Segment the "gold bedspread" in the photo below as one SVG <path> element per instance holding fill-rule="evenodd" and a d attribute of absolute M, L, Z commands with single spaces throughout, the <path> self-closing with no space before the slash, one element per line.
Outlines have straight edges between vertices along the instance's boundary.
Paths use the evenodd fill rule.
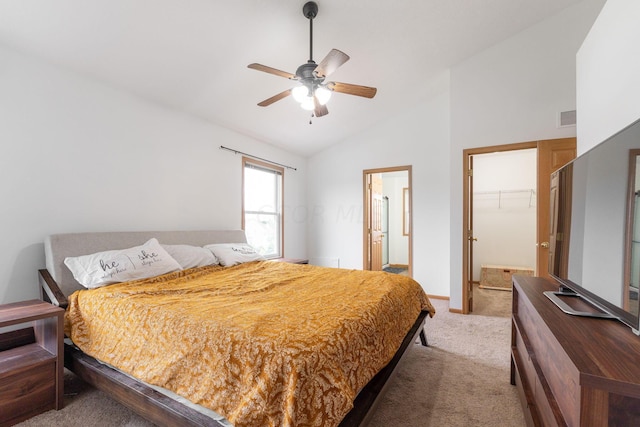
<path fill-rule="evenodd" d="M 356 394 L 393 356 L 421 310 L 435 311 L 418 283 L 407 277 L 385 273 L 338 269 L 274 262 L 253 262 L 226 268 L 213 266 L 187 270 L 153 278 L 76 292 L 70 297 L 65 319 L 65 332 L 82 351 L 148 383 L 161 386 L 223 415 L 236 426 L 336 426 L 352 407 Z"/>

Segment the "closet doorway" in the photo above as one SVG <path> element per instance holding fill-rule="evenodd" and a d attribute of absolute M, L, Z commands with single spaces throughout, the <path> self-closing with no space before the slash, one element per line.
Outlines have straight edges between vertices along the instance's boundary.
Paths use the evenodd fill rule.
<path fill-rule="evenodd" d="M 462 313 L 474 312 L 474 301 L 473 288 L 481 283 L 482 264 L 498 268 L 492 274 L 504 274 L 507 280 L 512 267 L 526 267 L 532 269 L 534 275 L 545 276 L 547 269 L 549 233 L 549 178 L 551 173 L 574 158 L 576 153 L 576 138 L 558 139 L 469 149 L 463 150 L 463 232 Z M 482 168 L 476 171 L 474 160 L 490 165 L 483 170 L 496 169 L 496 158 L 504 157 L 505 161 L 517 164 L 518 152 L 524 155 L 535 153 L 534 176 L 523 184 L 520 180 L 523 167 L 508 170 L 515 165 L 505 165 L 503 175 L 500 179 L 481 177 Z M 477 227 L 484 226 L 492 221 L 497 228 L 480 236 Z M 477 253 L 482 245 L 490 247 L 488 259 L 486 253 L 479 257 Z M 510 215 L 503 218 L 491 218 L 486 215 L 492 210 L 498 215 Z M 513 243 L 513 235 L 527 241 Z M 497 156 L 488 163 L 483 156 Z M 524 217 L 531 217 L 533 222 L 521 222 Z M 484 218 L 474 218 L 481 213 Z M 501 234 L 504 240 L 498 239 Z"/>
<path fill-rule="evenodd" d="M 411 247 L 412 228 L 411 223 L 411 166 L 394 167 L 363 170 L 363 270 L 384 271 L 412 276 Z"/>

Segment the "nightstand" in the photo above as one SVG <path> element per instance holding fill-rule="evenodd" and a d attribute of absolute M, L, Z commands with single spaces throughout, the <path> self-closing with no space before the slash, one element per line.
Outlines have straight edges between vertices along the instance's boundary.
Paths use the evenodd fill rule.
<path fill-rule="evenodd" d="M 283 262 L 297 264 L 308 264 L 308 259 L 285 258 L 276 258 L 274 259 L 270 259 L 270 261 L 277 262 Z"/>
<path fill-rule="evenodd" d="M 63 364 L 64 360 L 63 345 L 63 309 L 39 300 L 27 301 L 0 305 L 0 331 L 8 326 L 21 325 L 28 327 L 0 333 L 0 426 L 12 425 L 51 409 L 63 409 Z"/>

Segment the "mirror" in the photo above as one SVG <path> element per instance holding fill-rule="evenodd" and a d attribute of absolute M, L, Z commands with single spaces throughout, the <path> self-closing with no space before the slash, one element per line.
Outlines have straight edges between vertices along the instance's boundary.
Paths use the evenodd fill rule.
<path fill-rule="evenodd" d="M 402 202 L 403 210 L 402 214 L 403 228 L 403 236 L 409 236 L 409 228 L 410 222 L 409 217 L 410 213 L 409 208 L 409 189 L 405 186 L 402 191 Z"/>

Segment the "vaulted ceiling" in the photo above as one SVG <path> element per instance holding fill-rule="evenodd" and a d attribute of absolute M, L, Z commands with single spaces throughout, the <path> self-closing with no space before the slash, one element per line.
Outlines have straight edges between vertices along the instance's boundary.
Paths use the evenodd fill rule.
<path fill-rule="evenodd" d="M 318 63 L 333 47 L 347 53 L 352 58 L 331 75 L 330 80 L 377 87 L 378 91 L 373 100 L 334 92 L 328 105 L 329 115 L 310 120 L 310 113 L 303 110 L 289 97 L 266 107 L 258 107 L 257 103 L 291 87 L 293 83 L 285 78 L 248 69 L 246 65 L 256 62 L 292 73 L 309 59 L 309 21 L 302 14 L 303 0 L 0 0 L 0 44 L 35 55 L 60 66 L 170 108 L 176 109 L 302 155 L 309 155 L 361 131 L 365 128 L 414 106 L 439 87 L 444 72 L 457 63 L 580 1 L 579 0 L 316 0 L 320 11 L 314 22 L 313 59 Z"/>

